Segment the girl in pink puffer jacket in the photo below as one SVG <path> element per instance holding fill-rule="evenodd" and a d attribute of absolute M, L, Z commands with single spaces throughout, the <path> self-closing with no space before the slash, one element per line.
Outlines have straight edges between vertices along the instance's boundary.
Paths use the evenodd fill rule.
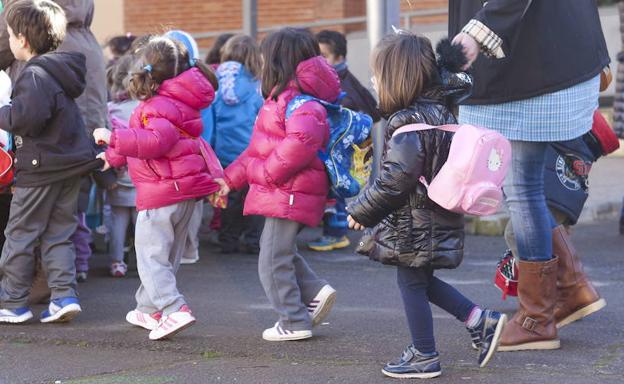
<path fill-rule="evenodd" d="M 96 141 L 110 144 L 103 157 L 109 166 L 120 167 L 127 164 L 130 176 L 136 187 L 136 204 L 138 212 L 135 234 L 137 264 L 141 285 L 136 293 L 137 307 L 128 313 L 126 320 L 132 324 L 150 330 L 149 339 L 156 340 L 166 338 L 193 324 L 195 319 L 177 288 L 175 275 L 185 248 L 189 222 L 193 213 L 196 201 L 218 191 L 220 186 L 213 179 L 222 176 L 222 170 L 211 148 L 200 138 L 203 128 L 199 110 L 208 107 L 213 100 L 217 82 L 214 74 L 201 63 L 191 60 L 186 49 L 181 43 L 165 37 L 154 37 L 142 50 L 137 63 L 139 70 L 131 75 L 129 90 L 131 96 L 142 101 L 131 116 L 129 128 L 116 130 L 97 129 L 94 133 Z"/>
<path fill-rule="evenodd" d="M 243 214 L 265 216 L 266 220 L 260 242 L 259 269 L 260 280 L 271 304 L 279 316 L 278 323 L 263 332 L 263 339 L 271 341 L 296 340 L 312 337 L 312 325 L 318 325 L 328 313 L 335 299 L 335 290 L 316 275 L 297 251 L 296 236 L 304 225 L 317 226 L 322 218 L 329 186 L 328 179 L 323 163 L 318 156 L 319 150 L 324 149 L 330 139 L 326 109 L 316 101 L 307 102 L 299 108 L 286 120 L 285 114 L 288 103 L 296 96 L 303 93 L 334 103 L 340 94 L 339 79 L 334 69 L 320 56 L 318 44 L 308 31 L 286 28 L 269 35 L 262 43 L 261 47 L 264 63 L 262 78 L 262 89 L 266 99 L 257 117 L 249 146 L 226 170 L 223 194 L 232 189 L 240 190 L 249 185 Z"/>

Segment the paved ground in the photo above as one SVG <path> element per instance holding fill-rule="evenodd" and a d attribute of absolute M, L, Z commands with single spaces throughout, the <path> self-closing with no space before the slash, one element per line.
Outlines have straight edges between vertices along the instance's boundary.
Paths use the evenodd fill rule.
<path fill-rule="evenodd" d="M 95 267 L 87 283 L 81 285 L 81 297 L 85 313 L 69 325 L 45 325 L 34 323 L 18 326 L 0 326 L 0 383 L 116 384 L 121 383 L 159 384 L 174 383 L 373 383 L 393 382 L 381 376 L 380 369 L 386 360 L 396 357 L 408 342 L 408 335 L 395 282 L 395 271 L 353 255 L 351 251 L 326 254 L 306 254 L 314 268 L 337 288 L 339 295 L 335 310 L 311 340 L 284 344 L 264 342 L 259 334 L 275 320 L 257 278 L 255 257 L 247 255 L 221 256 L 206 246 L 199 264 L 183 267 L 179 275 L 181 286 L 199 320 L 197 325 L 170 341 L 150 342 L 145 332 L 124 323 L 124 315 L 133 305 L 133 292 L 139 282 L 135 275 L 122 280 L 106 277 L 105 258 L 99 254 L 94 261 Z M 461 324 L 436 308 L 436 337 L 443 364 L 443 383 L 571 383 L 624 383 L 624 330 L 622 326 L 624 295 L 623 267 L 624 239 L 616 234 L 616 222 L 608 221 L 579 227 L 574 236 L 585 257 L 587 269 L 609 304 L 600 314 L 569 326 L 561 332 L 562 350 L 546 352 L 498 353 L 486 369 L 479 369 L 466 332 Z M 501 238 L 470 237 L 468 241 L 465 261 L 458 270 L 441 272 L 441 276 L 484 305 L 510 312 L 515 308 L 513 300 L 501 301 L 499 292 L 490 283 L 495 263 L 504 246 Z M 305 232 L 302 238 L 314 236 L 315 230 Z"/>

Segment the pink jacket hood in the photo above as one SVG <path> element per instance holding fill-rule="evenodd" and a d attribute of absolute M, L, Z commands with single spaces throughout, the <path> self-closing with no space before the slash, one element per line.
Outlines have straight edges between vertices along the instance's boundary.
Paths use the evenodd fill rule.
<path fill-rule="evenodd" d="M 300 63 L 297 68 L 296 74 L 297 80 L 301 88 L 302 93 L 310 95 L 329 102 L 335 102 L 340 94 L 340 80 L 334 68 L 321 56 L 316 56 Z"/>

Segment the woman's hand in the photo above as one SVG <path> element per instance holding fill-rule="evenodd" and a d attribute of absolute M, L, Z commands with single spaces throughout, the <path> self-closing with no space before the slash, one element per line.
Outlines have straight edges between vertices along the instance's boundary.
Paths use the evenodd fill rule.
<path fill-rule="evenodd" d="M 347 218 L 349 228 L 356 230 L 361 231 L 365 229 L 365 227 L 354 220 L 350 214 Z"/>
<path fill-rule="evenodd" d="M 219 195 L 222 196 L 226 196 L 230 193 L 231 189 L 230 188 L 227 184 L 224 179 L 220 178 L 217 178 L 213 180 L 220 186 Z"/>
<path fill-rule="evenodd" d="M 468 34 L 462 32 L 455 36 L 452 42 L 453 45 L 457 44 L 461 44 L 463 47 L 463 52 L 466 57 L 468 61 L 463 70 L 468 70 L 477 58 L 480 52 L 480 46 L 474 38 Z"/>
<path fill-rule="evenodd" d="M 96 144 L 101 145 L 110 143 L 111 133 L 110 129 L 104 128 L 98 128 L 94 130 L 93 134 Z"/>

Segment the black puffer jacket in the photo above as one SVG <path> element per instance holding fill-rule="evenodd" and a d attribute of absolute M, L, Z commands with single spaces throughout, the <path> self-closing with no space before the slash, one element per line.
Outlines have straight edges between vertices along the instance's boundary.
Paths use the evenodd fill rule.
<path fill-rule="evenodd" d="M 427 197 L 425 188 L 418 180 L 421 175 L 430 183 L 447 159 L 453 134 L 438 130 L 402 133 L 392 138 L 396 129 L 409 124 L 424 123 L 435 126 L 456 123 L 456 119 L 445 105 L 443 98 L 449 93 L 449 89 L 437 88 L 428 91 L 410 108 L 395 113 L 388 119 L 382 168 L 378 177 L 348 208 L 350 214 L 357 222 L 368 227 L 358 247 L 358 252 L 382 263 L 412 267 L 456 268 L 463 258 L 464 234 L 464 224 L 463 215 L 452 213 L 440 207 Z"/>

